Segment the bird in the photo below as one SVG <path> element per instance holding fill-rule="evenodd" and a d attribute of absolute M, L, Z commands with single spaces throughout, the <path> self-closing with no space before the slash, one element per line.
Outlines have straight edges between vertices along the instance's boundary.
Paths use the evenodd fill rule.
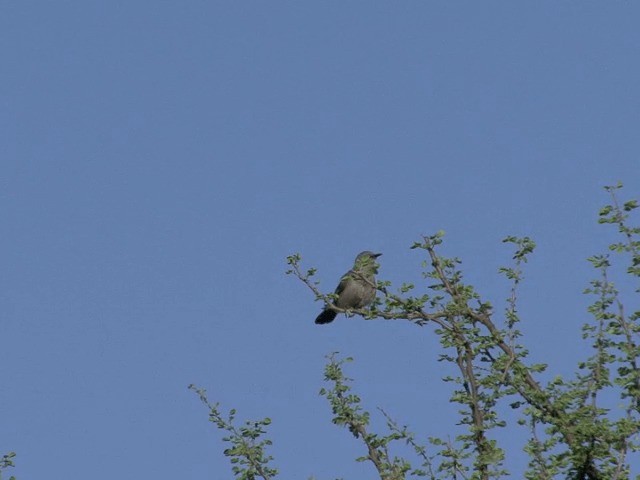
<path fill-rule="evenodd" d="M 374 301 L 376 294 L 376 283 L 375 276 L 379 266 L 376 259 L 383 254 L 369 251 L 363 251 L 356 256 L 353 268 L 343 275 L 334 293 L 337 297 L 334 301 L 335 306 L 342 309 L 357 309 L 362 308 L 370 304 Z M 336 317 L 338 312 L 328 305 L 325 305 L 325 307 L 315 320 L 315 324 L 327 324 L 332 322 Z"/>

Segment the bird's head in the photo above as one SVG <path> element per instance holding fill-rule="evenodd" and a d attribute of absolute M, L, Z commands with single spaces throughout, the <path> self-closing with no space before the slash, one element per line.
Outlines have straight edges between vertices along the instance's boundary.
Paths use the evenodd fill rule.
<path fill-rule="evenodd" d="M 378 268 L 378 264 L 375 260 L 383 253 L 376 253 L 369 251 L 363 251 L 357 255 L 354 264 L 354 270 L 357 270 L 376 273 Z"/>

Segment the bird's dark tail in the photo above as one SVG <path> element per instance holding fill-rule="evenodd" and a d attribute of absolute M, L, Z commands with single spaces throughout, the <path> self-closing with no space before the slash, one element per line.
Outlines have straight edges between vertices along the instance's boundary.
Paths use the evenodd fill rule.
<path fill-rule="evenodd" d="M 316 325 L 317 324 L 327 324 L 331 322 L 336 318 L 337 314 L 338 313 L 333 310 L 329 309 L 324 309 L 318 316 L 315 320 Z"/>

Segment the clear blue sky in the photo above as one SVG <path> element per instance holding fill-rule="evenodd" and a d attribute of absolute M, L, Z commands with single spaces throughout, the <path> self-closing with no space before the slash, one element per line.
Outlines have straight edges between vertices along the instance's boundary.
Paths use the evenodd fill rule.
<path fill-rule="evenodd" d="M 330 424 L 330 410 L 321 396 L 323 355 L 336 350 L 357 358 L 349 371 L 368 408 L 382 407 L 423 436 L 448 434 L 453 418 L 433 329 L 341 318 L 324 328 L 312 324 L 320 308 L 302 284 L 284 275 L 286 255 L 299 251 L 329 292 L 360 250 L 381 250 L 382 278 L 420 281 L 420 254 L 407 248 L 424 233 L 446 230 L 445 253 L 462 257 L 468 280 L 499 307 L 509 292 L 496 272 L 512 255 L 500 241 L 507 234 L 531 235 L 539 244 L 522 291 L 523 326 L 533 359 L 549 362 L 551 371 L 570 372 L 584 349 L 578 339 L 587 299 L 580 294 L 592 275 L 585 257 L 603 250 L 611 235 L 596 223 L 596 211 L 607 199 L 600 186 L 623 180 L 631 198 L 640 193 L 640 7 L 635 2 L 184 2 L 7 1 L 0 4 L 0 159 L 0 252 L 0 452 L 17 450 L 17 478 L 116 478 L 195 479 L 232 477 L 218 435 L 188 384 L 195 383 L 242 417 L 272 416 L 275 460 L 285 478 L 374 478 L 372 466 L 351 461 L 363 451 L 349 433 Z M 522 457 L 510 460 L 517 470 Z"/>

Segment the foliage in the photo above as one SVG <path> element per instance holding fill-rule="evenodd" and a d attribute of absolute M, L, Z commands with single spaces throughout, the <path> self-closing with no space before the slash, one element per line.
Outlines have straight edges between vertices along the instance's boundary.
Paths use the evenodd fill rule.
<path fill-rule="evenodd" d="M 246 421 L 243 427 L 236 427 L 234 424 L 236 412 L 233 408 L 225 419 L 219 408 L 219 404 L 211 404 L 207 398 L 206 391 L 189 384 L 189 389 L 194 391 L 209 410 L 209 420 L 226 433 L 222 440 L 232 446 L 224 450 L 224 455 L 230 458 L 233 473 L 238 480 L 253 480 L 258 477 L 267 480 L 275 477 L 279 471 L 269 465 L 273 457 L 266 454 L 266 448 L 272 444 L 271 440 L 262 437 L 266 432 L 265 428 L 272 422 L 268 417 L 257 421 Z"/>
<path fill-rule="evenodd" d="M 10 452 L 4 455 L 3 455 L 1 459 L 0 460 L 0 479 L 2 479 L 2 471 L 10 467 L 14 467 L 15 466 L 13 460 L 13 459 L 16 455 L 15 452 Z M 15 480 L 15 476 L 11 476 L 8 480 Z"/>
<path fill-rule="evenodd" d="M 320 299 L 338 311 L 368 319 L 403 320 L 419 326 L 433 325 L 441 345 L 440 361 L 450 364 L 457 373 L 442 379 L 451 387 L 451 401 L 459 405 L 459 423 L 467 430 L 452 438 L 429 437 L 429 454 L 426 446 L 417 442 L 406 426 L 401 427 L 384 412 L 388 429 L 386 435 L 370 432 L 370 414 L 362 408 L 359 396 L 352 391 L 351 380 L 343 373 L 343 367 L 349 360 L 330 355 L 325 370 L 325 380 L 330 386 L 321 390 L 331 406 L 334 424 L 347 428 L 364 446 L 366 454 L 357 460 L 371 462 L 382 480 L 397 480 L 410 478 L 486 480 L 510 475 L 505 466 L 507 450 L 496 441 L 492 432 L 502 428 L 518 428 L 504 420 L 507 409 L 515 409 L 520 417 L 518 424 L 530 433 L 525 450 L 530 459 L 527 469 L 519 475 L 528 479 L 568 478 L 575 480 L 627 479 L 632 474 L 630 456 L 637 452 L 640 427 L 640 310 L 631 311 L 622 301 L 622 295 L 611 280 L 614 258 L 626 263 L 625 276 L 636 283 L 640 277 L 640 228 L 628 225 L 629 214 L 639 206 L 635 200 L 619 203 L 617 195 L 621 185 L 606 187 L 612 201 L 599 212 L 599 223 L 615 225 L 622 240 L 609 246 L 609 252 L 588 258 L 598 275 L 584 292 L 593 298 L 588 310 L 593 320 L 583 326 L 583 339 L 591 345 L 591 355 L 578 365 L 572 379 L 556 376 L 546 383 L 541 375 L 548 366 L 530 362 L 519 328 L 518 289 L 523 279 L 523 268 L 536 246 L 530 238 L 509 236 L 503 241 L 515 250 L 512 264 L 499 269 L 511 284 L 504 312 L 497 314 L 491 304 L 482 298 L 473 286 L 464 282 L 460 259 L 443 257 L 439 252 L 443 239 L 443 232 L 424 237 L 410 248 L 425 252 L 423 276 L 429 283 L 426 293 L 415 294 L 416 287 L 408 282 L 392 292 L 390 281 L 378 281 L 379 296 L 369 309 L 343 311 L 333 304 L 335 297 L 320 291 L 315 268 L 303 270 L 299 254 L 288 257 L 289 273 L 298 278 Z M 241 465 L 233 471 L 243 479 L 270 478 L 276 470 L 258 470 L 257 465 L 265 465 L 272 459 L 263 452 L 268 440 L 255 441 L 264 433 L 265 422 L 246 423 L 254 429 L 236 430 L 232 426 L 233 415 L 225 422 L 215 406 L 209 405 L 203 393 L 196 389 L 210 409 L 212 421 L 231 434 L 224 439 L 234 446 L 224 453 Z"/>

